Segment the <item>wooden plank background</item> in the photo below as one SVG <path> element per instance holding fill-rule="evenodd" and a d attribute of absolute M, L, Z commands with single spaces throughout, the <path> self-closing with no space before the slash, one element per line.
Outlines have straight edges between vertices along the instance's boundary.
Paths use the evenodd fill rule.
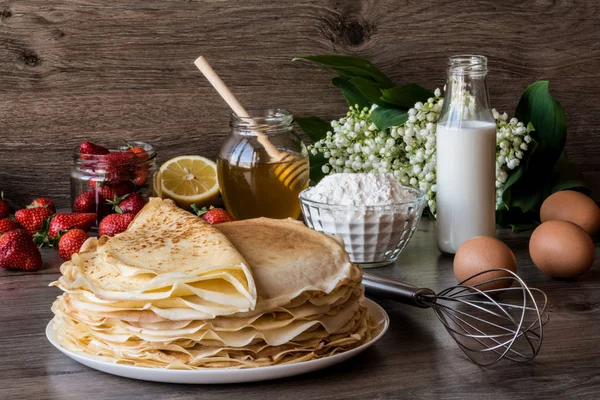
<path fill-rule="evenodd" d="M 493 107 L 511 113 L 523 89 L 536 79 L 551 79 L 551 92 L 565 107 L 568 119 L 567 154 L 584 175 L 596 198 L 600 196 L 600 81 L 600 2 L 593 0 L 416 1 L 260 0 L 118 0 L 0 0 L 0 187 L 15 205 L 21 205 L 38 195 L 51 195 L 62 206 L 68 205 L 71 150 L 85 139 L 106 143 L 132 137 L 156 144 L 161 162 L 176 154 L 195 153 L 214 158 L 228 130 L 228 110 L 191 63 L 199 55 L 205 55 L 248 108 L 284 107 L 297 115 L 315 114 L 329 119 L 345 113 L 344 99 L 330 83 L 328 72 L 318 72 L 310 66 L 290 63 L 293 56 L 331 52 L 363 56 L 371 60 L 396 82 L 415 82 L 430 88 L 444 85 L 446 56 L 467 51 L 489 56 L 490 69 L 489 82 Z"/>

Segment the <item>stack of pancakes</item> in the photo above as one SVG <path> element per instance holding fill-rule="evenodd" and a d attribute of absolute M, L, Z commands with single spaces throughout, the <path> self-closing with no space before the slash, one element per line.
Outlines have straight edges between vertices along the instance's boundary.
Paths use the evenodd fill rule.
<path fill-rule="evenodd" d="M 153 199 L 138 215 L 126 232 L 114 237 L 90 238 L 79 253 L 61 266 L 62 277 L 52 284 L 65 291 L 52 306 L 54 314 L 53 327 L 62 347 L 119 363 L 147 367 L 187 369 L 210 368 L 248 368 L 297 362 L 327 356 L 356 347 L 370 340 L 376 325 L 365 309 L 360 268 L 351 264 L 342 244 L 335 239 L 309 229 L 299 222 L 290 220 L 255 219 L 211 226 L 196 216 L 178 208 L 169 200 Z"/>

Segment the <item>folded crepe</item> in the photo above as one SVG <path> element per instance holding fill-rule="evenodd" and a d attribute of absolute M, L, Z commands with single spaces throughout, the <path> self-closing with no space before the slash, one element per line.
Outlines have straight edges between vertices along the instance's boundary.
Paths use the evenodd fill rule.
<path fill-rule="evenodd" d="M 126 231 L 114 237 L 89 238 L 84 244 L 80 254 L 75 254 L 72 259 L 61 266 L 62 276 L 55 285 L 68 292 L 82 292 L 95 297 L 100 301 L 134 301 L 143 302 L 172 299 L 185 299 L 189 303 L 195 303 L 197 310 L 205 313 L 207 317 L 251 310 L 256 305 L 256 287 L 248 264 L 224 234 L 194 215 L 179 208 L 172 201 L 155 198 L 151 200 L 136 217 Z"/>
<path fill-rule="evenodd" d="M 307 228 L 302 222 L 290 219 L 284 220 L 259 218 L 226 223 L 214 226 L 227 237 L 252 266 L 252 273 L 257 286 L 258 297 L 256 311 L 262 311 L 286 304 L 304 293 L 330 293 L 335 289 L 351 281 L 361 281 L 361 271 L 357 266 L 352 264 L 339 238 L 331 237 Z"/>
<path fill-rule="evenodd" d="M 360 268 L 350 263 L 341 241 L 309 229 L 297 221 L 260 218 L 211 226 L 192 214 L 177 208 L 168 200 L 153 199 L 138 215 L 126 232 L 111 238 L 90 239 L 79 254 L 61 267 L 62 277 L 54 284 L 65 292 L 53 305 L 53 327 L 62 346 L 119 363 L 148 367 L 188 369 L 211 368 L 246 368 L 297 362 L 331 355 L 357 346 L 370 340 L 376 326 L 363 304 L 364 299 Z"/>

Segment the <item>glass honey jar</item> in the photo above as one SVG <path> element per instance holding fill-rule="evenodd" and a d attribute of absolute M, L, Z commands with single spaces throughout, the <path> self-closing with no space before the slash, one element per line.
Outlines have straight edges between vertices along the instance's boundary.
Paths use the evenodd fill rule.
<path fill-rule="evenodd" d="M 246 219 L 260 217 L 280 218 L 298 218 L 301 211 L 298 195 L 309 184 L 309 162 L 307 149 L 300 138 L 294 131 L 293 115 L 286 110 L 276 109 L 263 112 L 249 118 L 232 115 L 230 124 L 231 131 L 220 151 L 217 163 L 218 177 L 223 199 L 228 212 L 236 219 Z"/>

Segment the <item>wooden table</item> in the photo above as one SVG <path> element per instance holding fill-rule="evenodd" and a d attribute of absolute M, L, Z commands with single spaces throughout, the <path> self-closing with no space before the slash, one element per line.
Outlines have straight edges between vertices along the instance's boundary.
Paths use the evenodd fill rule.
<path fill-rule="evenodd" d="M 377 399 L 400 398 L 489 399 L 500 398 L 523 399 L 600 398 L 600 258 L 597 253 L 595 267 L 583 277 L 572 282 L 549 279 L 533 266 L 528 255 L 528 233 L 513 234 L 504 230 L 499 235 L 515 252 L 519 265 L 519 273 L 529 285 L 543 289 L 548 294 L 550 321 L 544 329 L 544 345 L 537 359 L 527 364 L 502 362 L 491 368 L 482 368 L 470 362 L 458 348 L 437 320 L 433 312 L 385 301 L 380 302 L 390 315 L 391 328 L 380 342 L 357 357 L 340 365 L 319 372 L 274 381 L 235 385 L 205 386 L 159 384 L 116 377 L 92 370 L 67 358 L 47 342 L 44 332 L 46 324 L 53 317 L 49 307 L 60 291 L 46 286 L 58 277 L 61 261 L 53 250 L 44 250 L 45 265 L 41 271 L 29 273 L 0 270 L 0 399 L 212 399 L 217 398 L 262 399 L 306 398 L 310 399 L 335 398 Z M 434 289 L 440 289 L 455 283 L 451 258 L 440 256 L 434 244 L 435 228 L 433 223 L 424 221 L 407 249 L 395 265 L 371 271 Z"/>

